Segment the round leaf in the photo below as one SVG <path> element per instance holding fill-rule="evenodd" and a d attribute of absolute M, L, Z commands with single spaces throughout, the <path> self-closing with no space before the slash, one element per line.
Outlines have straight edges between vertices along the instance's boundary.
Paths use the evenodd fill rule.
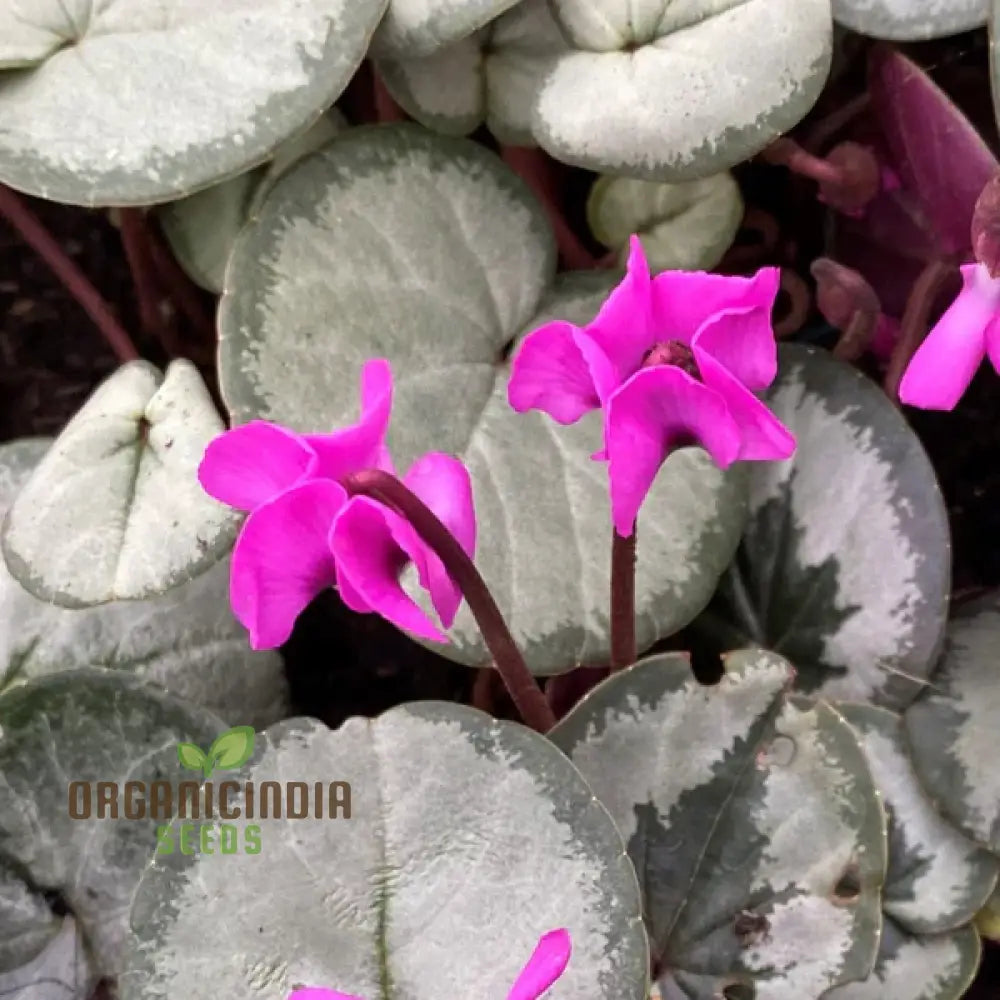
<path fill-rule="evenodd" d="M 537 142 L 559 160 L 589 169 L 656 180 L 679 181 L 708 176 L 730 167 L 756 153 L 803 118 L 818 98 L 830 68 L 832 48 L 831 0 L 691 0 L 683 5 L 657 0 L 637 7 L 629 0 L 553 0 L 554 15 L 576 50 L 560 58 L 546 79 L 535 106 L 532 127 Z M 740 72 L 724 72 L 725 60 L 738 56 Z"/>
<path fill-rule="evenodd" d="M 545 0 L 523 0 L 482 29 L 426 57 L 379 60 L 378 68 L 393 97 L 413 118 L 430 128 L 451 135 L 468 135 L 485 121 L 492 133 L 503 143 L 521 146 L 536 146 L 531 131 L 531 116 L 535 98 L 556 57 L 569 48 Z"/>
<path fill-rule="evenodd" d="M 920 785 L 909 758 L 899 715 L 873 706 L 840 704 L 836 707 L 858 733 L 870 767 L 885 804 L 889 819 L 889 868 L 883 895 L 883 910 L 910 934 L 932 934 L 948 931 L 969 922 L 988 899 L 997 880 L 998 858 L 972 843 L 937 814 Z"/>
<path fill-rule="evenodd" d="M 707 1000 L 721 996 L 753 996 L 758 1000 L 811 1000 L 832 986 L 868 975 L 875 957 L 880 931 L 880 889 L 886 869 L 885 818 L 863 755 L 849 725 L 827 705 L 786 697 L 795 673 L 785 660 L 764 651 L 741 651 L 727 656 L 725 676 L 715 688 L 698 685 L 683 654 L 655 656 L 612 676 L 588 694 L 549 735 L 578 768 L 620 827 L 639 876 L 654 962 L 663 972 L 659 987 L 662 996 Z"/>
<path fill-rule="evenodd" d="M 932 937 L 910 937 L 888 918 L 884 924 L 879 955 L 872 975 L 863 981 L 848 984 L 825 993 L 823 1000 L 936 1000 L 957 1000 L 965 994 L 976 974 L 980 959 L 981 947 L 978 936 L 972 928 L 965 927 L 950 933 Z"/>
<path fill-rule="evenodd" d="M 370 38 L 385 9 L 386 0 L 215 0 L 209 5 L 170 0 L 151 5 L 143 0 L 96 4 L 89 0 L 0 4 L 0 39 L 29 26 L 42 34 L 42 46 L 25 43 L 24 52 L 33 59 L 44 58 L 45 39 L 57 34 L 60 44 L 34 72 L 6 74 L 0 81 L 0 180 L 17 189 L 52 200 L 81 205 L 135 205 L 165 201 L 233 175 L 264 160 L 283 140 L 301 131 L 337 99 L 362 60 Z"/>
<path fill-rule="evenodd" d="M 465 706 L 428 702 L 397 707 L 374 720 L 354 718 L 333 732 L 314 719 L 292 719 L 260 734 L 254 756 L 242 774 L 259 789 L 264 780 L 350 783 L 350 818 L 248 819 L 244 813 L 231 824 L 241 845 L 251 824 L 259 829 L 260 854 L 159 854 L 147 869 L 133 903 L 131 965 L 121 981 L 122 1000 L 152 1000 L 175 995 L 195 1000 L 254 995 L 255 1000 L 285 1000 L 294 984 L 317 984 L 373 1000 L 392 994 L 419 1000 L 504 996 L 541 935 L 558 926 L 570 930 L 574 949 L 567 971 L 545 996 L 555 999 L 644 1000 L 649 963 L 635 875 L 613 823 L 577 772 L 548 740 L 517 724 L 500 722 Z M 230 802 L 245 808 L 243 793 Z"/>
<path fill-rule="evenodd" d="M 347 124 L 339 114 L 322 115 L 307 133 L 282 144 L 268 164 L 249 171 L 159 208 L 158 217 L 171 247 L 187 274 L 200 286 L 215 293 L 222 293 L 226 265 L 238 233 L 278 178 L 299 160 L 313 152 L 341 132 Z"/>
<path fill-rule="evenodd" d="M 406 58 L 419 58 L 428 56 L 468 36 L 515 5 L 519 0 L 391 0 L 373 40 L 372 52 L 379 57 Z"/>
<path fill-rule="evenodd" d="M 389 358 L 397 389 L 389 441 L 398 469 L 430 450 L 462 456 L 471 473 L 478 523 L 476 561 L 534 672 L 559 673 L 579 663 L 606 663 L 609 652 L 607 608 L 611 528 L 606 467 L 588 458 L 601 444 L 600 416 L 596 413 L 567 429 L 538 413 L 516 415 L 507 403 L 508 364 L 503 361 L 518 333 L 555 314 L 584 323 L 595 315 L 613 277 L 559 285 L 552 297 L 539 302 L 554 270 L 554 245 L 539 206 L 518 178 L 491 154 L 464 140 L 436 137 L 412 125 L 351 130 L 284 177 L 238 241 L 230 266 L 230 287 L 221 305 L 221 384 L 235 423 L 262 417 L 308 432 L 356 421 L 358 370 L 371 357 Z M 743 469 L 723 475 L 700 450 L 687 449 L 668 460 L 644 509 L 637 587 L 638 637 L 643 648 L 683 627 L 704 607 L 735 550 L 744 516 Z M 460 662 L 480 667 L 492 662 L 469 610 L 462 607 L 441 653 Z"/>
<path fill-rule="evenodd" d="M 997 683 L 997 650 L 1000 645 L 1000 592 L 994 592 L 962 608 L 949 625 L 945 654 L 928 689 L 904 714 L 905 730 L 914 765 L 924 787 L 941 811 L 971 838 L 1000 853 L 1000 774 L 994 764 L 997 722 L 1000 717 L 1000 687 Z"/>
<path fill-rule="evenodd" d="M 733 242 L 743 217 L 744 206 L 738 185 L 727 171 L 704 178 L 676 184 L 658 183 L 633 178 L 604 176 L 595 182 L 587 202 L 587 219 L 594 236 L 606 246 L 618 251 L 622 269 L 627 261 L 630 235 L 638 234 L 653 273 L 669 269 L 692 270 L 710 270 L 716 266 Z"/>
<path fill-rule="evenodd" d="M 942 37 L 985 26 L 988 17 L 990 0 L 832 0 L 833 15 L 837 22 L 857 32 L 877 38 L 898 41 L 916 41 Z"/>
<path fill-rule="evenodd" d="M 806 693 L 900 709 L 914 699 L 932 668 L 942 645 L 950 589 L 950 537 L 946 512 L 932 466 L 915 434 L 878 386 L 850 366 L 833 359 L 826 351 L 800 345 L 781 345 L 778 378 L 766 397 L 769 406 L 797 437 L 797 453 L 786 463 L 750 463 L 750 520 L 736 558 L 699 630 L 718 648 L 758 645 L 777 651 L 796 665 L 798 688 Z"/>
<path fill-rule="evenodd" d="M 164 376 L 150 364 L 140 361 L 125 364 L 100 385 L 61 433 L 18 494 L 3 521 L 2 546 L 8 569 L 21 585 L 38 598 L 66 608 L 83 608 L 119 599 L 134 600 L 158 595 L 204 572 L 231 548 L 237 524 L 236 514 L 204 494 L 195 473 L 207 443 L 224 428 L 198 371 L 189 361 L 173 361 Z"/>
<path fill-rule="evenodd" d="M 37 600 L 13 579 L 0 559 L 0 692 L 36 677 L 93 666 L 125 671 L 217 713 L 233 722 L 246 722 L 261 728 L 287 715 L 289 694 L 281 657 L 276 651 L 251 651 L 244 628 L 233 616 L 229 602 L 229 556 L 206 572 L 160 596 L 143 601 L 117 601 L 82 610 L 68 610 Z M 51 445 L 50 438 L 32 438 L 0 445 L 0 519 Z"/>
<path fill-rule="evenodd" d="M 67 807 L 69 782 L 171 781 L 189 777 L 178 766 L 176 744 L 181 740 L 207 745 L 225 726 L 218 717 L 121 675 L 87 669 L 32 682 L 0 696 L 0 787 L 5 791 L 0 816 L 0 839 L 5 855 L 27 872 L 33 883 L 59 892 L 79 922 L 100 974 L 117 974 L 127 923 L 127 907 L 141 871 L 155 850 L 157 821 L 153 819 L 99 818 L 72 820 Z"/>

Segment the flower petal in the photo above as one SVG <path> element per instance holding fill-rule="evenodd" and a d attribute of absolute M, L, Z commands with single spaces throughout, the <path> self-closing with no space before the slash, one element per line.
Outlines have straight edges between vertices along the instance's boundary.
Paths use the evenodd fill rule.
<path fill-rule="evenodd" d="M 994 281 L 979 264 L 962 265 L 963 288 L 914 354 L 900 383 L 899 398 L 903 403 L 924 409 L 949 410 L 954 408 L 970 383 L 985 355 L 987 346 L 986 330 L 1000 307 L 1000 281 Z"/>
<path fill-rule="evenodd" d="M 276 424 L 259 419 L 224 432 L 208 444 L 198 470 L 199 482 L 208 494 L 223 503 L 242 511 L 250 511 L 313 475 L 317 464 L 317 456 L 301 435 Z"/>
<path fill-rule="evenodd" d="M 571 424 L 601 404 L 589 363 L 576 343 L 580 330 L 568 322 L 556 321 L 541 326 L 526 337 L 513 360 L 508 387 L 508 402 L 515 411 L 521 413 L 534 409 L 543 411 L 560 424 Z"/>
<path fill-rule="evenodd" d="M 721 395 L 674 366 L 655 366 L 639 371 L 610 398 L 606 413 L 606 435 L 613 523 L 619 536 L 630 537 L 639 510 L 662 464 L 671 452 L 686 445 L 698 444 L 704 447 L 720 467 L 726 468 L 739 456 L 740 432 Z"/>
<path fill-rule="evenodd" d="M 776 350 L 771 322 L 771 313 L 780 282 L 780 271 L 776 268 L 763 268 L 750 278 L 699 272 L 665 271 L 653 279 L 651 295 L 653 320 L 658 340 L 675 339 L 692 346 L 696 334 L 720 313 L 729 310 L 747 310 L 747 317 L 738 324 L 728 320 L 706 337 L 704 345 L 744 383 L 752 388 L 763 388 L 773 380 L 776 368 Z"/>
<path fill-rule="evenodd" d="M 328 480 L 313 480 L 295 487 L 257 508 L 247 519 L 234 548 L 231 566 L 230 595 L 233 613 L 250 632 L 250 644 L 255 650 L 275 648 L 287 640 L 298 616 L 318 593 L 334 584 L 336 578 L 334 560 L 328 544 L 329 530 L 337 514 L 347 501 L 346 491 L 338 484 Z"/>
<path fill-rule="evenodd" d="M 639 236 L 630 237 L 630 249 L 625 276 L 607 297 L 596 316 L 584 329 L 585 334 L 597 345 L 610 362 L 615 372 L 615 384 L 602 395 L 602 400 L 639 369 L 646 354 L 658 339 L 652 321 L 650 302 L 651 277 Z"/>
<path fill-rule="evenodd" d="M 724 366 L 713 357 L 696 346 L 694 352 L 705 385 L 722 396 L 731 415 L 739 429 L 741 440 L 738 460 L 782 460 L 791 457 L 796 447 L 795 437 L 753 393 Z"/>
<path fill-rule="evenodd" d="M 306 987 L 294 990 L 288 997 L 287 1000 L 362 1000 L 362 998 L 328 989 L 315 987 Z"/>
<path fill-rule="evenodd" d="M 326 434 L 306 435 L 305 439 L 318 455 L 317 475 L 336 480 L 366 468 L 378 468 L 393 472 L 392 462 L 385 441 L 390 419 L 393 394 L 392 374 L 389 362 L 381 358 L 365 362 L 360 378 L 361 412 L 359 420 L 356 424 Z"/>
<path fill-rule="evenodd" d="M 447 641 L 427 616 L 405 592 L 399 582 L 399 574 L 413 555 L 404 549 L 399 540 L 412 537 L 412 531 L 403 519 L 376 501 L 366 496 L 356 496 L 351 498 L 337 517 L 330 532 L 329 543 L 335 557 L 338 586 L 347 585 L 348 595 L 341 589 L 342 599 L 349 595 L 363 603 L 367 610 L 377 613 L 401 629 L 427 639 L 443 642 Z"/>
<path fill-rule="evenodd" d="M 471 479 L 467 469 L 459 459 L 442 453 L 429 453 L 414 462 L 402 480 L 427 506 L 450 531 L 470 558 L 474 556 L 476 539 L 476 524 Z M 417 567 L 421 584 L 428 592 L 444 627 L 450 628 L 462 599 L 462 593 L 435 552 L 427 546 L 408 522 L 400 518 L 405 538 L 397 534 L 397 540 L 411 555 Z"/>
<path fill-rule="evenodd" d="M 507 1000 L 535 1000 L 558 980 L 567 967 L 572 951 L 570 935 L 565 929 L 557 929 L 542 936 L 535 949 L 507 996 Z"/>

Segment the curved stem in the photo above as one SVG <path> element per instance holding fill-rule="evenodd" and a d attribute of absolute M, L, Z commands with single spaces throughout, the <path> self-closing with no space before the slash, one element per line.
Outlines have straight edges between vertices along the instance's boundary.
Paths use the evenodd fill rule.
<path fill-rule="evenodd" d="M 108 304 L 82 271 L 68 255 L 21 199 L 10 189 L 0 183 L 0 217 L 5 218 L 46 264 L 96 325 L 121 363 L 137 360 L 140 356 L 130 337 L 115 316 Z"/>
<path fill-rule="evenodd" d="M 784 166 L 795 173 L 833 187 L 843 186 L 846 181 L 845 171 L 840 167 L 810 153 L 793 140 L 786 137 L 781 137 L 775 141 L 760 154 L 762 159 L 769 163 Z"/>
<path fill-rule="evenodd" d="M 898 405 L 898 390 L 907 366 L 928 333 L 931 312 L 938 297 L 949 281 L 954 279 L 959 273 L 956 264 L 945 260 L 937 259 L 928 263 L 915 282 L 910 292 L 900 325 L 900 336 L 890 358 L 883 384 L 884 390 L 891 400 Z"/>
<path fill-rule="evenodd" d="M 611 597 L 611 672 L 627 668 L 636 661 L 635 610 L 636 528 L 634 524 L 632 533 L 627 539 L 614 532 L 612 544 Z"/>
<path fill-rule="evenodd" d="M 781 288 L 789 296 L 790 306 L 789 313 L 773 325 L 776 337 L 781 338 L 787 337 L 798 331 L 803 325 L 808 317 L 811 304 L 811 295 L 808 287 L 798 274 L 787 268 L 782 268 L 780 280 Z"/>
<path fill-rule="evenodd" d="M 342 482 L 350 495 L 367 495 L 391 508 L 407 520 L 429 547 L 437 554 L 448 573 L 463 593 L 512 700 L 527 724 L 539 732 L 546 732 L 555 725 L 556 720 L 539 684 L 526 665 L 488 588 L 471 559 L 448 529 L 424 503 L 396 477 L 382 470 L 369 469 L 347 476 Z"/>

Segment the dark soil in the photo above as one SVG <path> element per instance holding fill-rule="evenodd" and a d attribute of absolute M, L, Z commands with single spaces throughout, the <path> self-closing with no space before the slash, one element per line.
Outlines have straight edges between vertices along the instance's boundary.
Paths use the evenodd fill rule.
<path fill-rule="evenodd" d="M 117 362 L 91 321 L 45 266 L 6 225 L 0 224 L 0 443 L 23 436 L 56 434 Z M 353 615 L 332 592 L 317 600 L 301 618 L 284 652 L 296 710 L 337 726 L 351 715 L 374 715 L 401 702 L 431 698 L 474 702 L 502 716 L 513 717 L 511 706 L 493 684 L 474 684 L 477 672 L 452 664 L 415 644 L 375 616 Z M 954 592 L 957 599 L 1000 584 L 1000 394 L 995 373 L 986 364 L 955 413 L 906 412 L 936 468 L 948 509 L 954 541 Z M 117 231 L 102 213 L 25 199 L 116 310 L 144 357 L 162 366 L 168 356 L 159 342 L 141 336 L 133 285 Z M 748 203 L 771 213 L 783 231 L 775 259 L 761 262 L 793 265 L 811 289 L 808 262 L 824 253 L 824 208 L 816 202 L 810 184 L 789 177 L 782 169 L 751 165 L 738 170 Z M 939 43 L 906 48 L 962 105 L 990 141 L 994 141 L 992 110 L 983 113 L 986 39 L 985 31 Z M 593 176 L 582 171 L 561 170 L 561 188 L 566 216 L 584 244 L 597 255 L 604 252 L 590 241 L 583 218 L 583 203 Z M 858 70 L 865 43 L 849 37 L 844 48 L 845 69 L 836 87 L 803 125 L 804 130 L 865 83 Z M 969 1000 L 996 1000 L 1000 995 L 1000 954 L 987 943 L 981 972 Z M 830 345 L 838 335 L 814 312 L 795 338 Z M 586 671 L 560 681 L 559 700 L 571 699 L 596 682 L 601 671 Z M 864 514 L 845 510 L 845 518 Z"/>

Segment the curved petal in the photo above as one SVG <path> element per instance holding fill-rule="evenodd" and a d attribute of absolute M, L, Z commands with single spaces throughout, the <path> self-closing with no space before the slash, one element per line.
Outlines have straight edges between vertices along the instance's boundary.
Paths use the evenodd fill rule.
<path fill-rule="evenodd" d="M 310 987 L 305 987 L 294 990 L 288 997 L 287 1000 L 362 1000 L 362 998 L 328 989 L 324 988 Z"/>
<path fill-rule="evenodd" d="M 771 318 L 771 305 L 722 310 L 704 322 L 692 338 L 692 350 L 709 354 L 750 390 L 759 391 L 769 386 L 777 375 L 777 344 Z"/>
<path fill-rule="evenodd" d="M 259 419 L 224 432 L 208 444 L 198 469 L 199 482 L 210 496 L 238 510 L 250 511 L 313 475 L 317 465 L 316 454 L 301 435 L 276 424 Z"/>
<path fill-rule="evenodd" d="M 230 580 L 230 600 L 235 617 L 250 631 L 250 644 L 255 650 L 275 648 L 287 640 L 298 616 L 318 593 L 334 584 L 336 578 L 334 561 L 328 542 L 330 527 L 347 500 L 346 491 L 338 484 L 328 480 L 312 480 L 289 490 L 256 509 L 246 520 L 233 551 Z"/>
<path fill-rule="evenodd" d="M 393 473 L 392 462 L 385 441 L 391 414 L 393 383 L 390 363 L 383 358 L 365 362 L 360 378 L 361 412 L 359 420 L 356 424 L 326 434 L 306 435 L 305 439 L 318 455 L 317 475 L 336 480 L 366 468 L 379 468 Z"/>
<path fill-rule="evenodd" d="M 703 272 L 665 271 L 653 280 L 651 294 L 653 320 L 658 340 L 676 339 L 690 346 L 704 326 L 718 314 L 728 310 L 747 310 L 749 315 L 741 331 L 748 343 L 734 341 L 726 327 L 713 332 L 705 345 L 745 384 L 761 389 L 773 379 L 774 373 L 762 384 L 756 384 L 771 370 L 770 352 L 775 350 L 771 314 L 780 283 L 780 271 L 776 268 L 763 268 L 752 277 L 727 276 Z"/>
<path fill-rule="evenodd" d="M 641 370 L 624 384 L 610 399 L 607 410 L 606 436 L 613 524 L 619 535 L 629 537 L 641 506 L 663 462 L 672 451 L 691 444 L 698 444 L 705 448 L 720 467 L 726 468 L 739 456 L 740 432 L 721 395 L 674 366 L 656 366 Z"/>
<path fill-rule="evenodd" d="M 400 573 L 413 556 L 400 545 L 399 537 L 407 539 L 408 525 L 392 511 L 367 496 L 354 496 L 344 507 L 335 520 L 329 535 L 329 544 L 336 560 L 337 581 L 346 583 L 350 594 L 366 606 L 352 609 L 375 612 L 403 630 L 427 639 L 443 642 L 447 641 L 427 616 L 405 592 L 399 582 Z M 342 599 L 348 596 L 341 590 Z"/>
<path fill-rule="evenodd" d="M 713 357 L 695 346 L 694 351 L 705 385 L 721 395 L 740 432 L 741 444 L 737 460 L 782 460 L 791 457 L 796 447 L 796 441 L 793 435 L 761 401 L 725 367 Z"/>
<path fill-rule="evenodd" d="M 963 287 L 959 294 L 927 336 L 912 358 L 900 383 L 899 396 L 903 403 L 925 409 L 952 410 L 967 388 L 983 359 L 987 349 L 986 332 L 1000 305 L 1000 281 L 994 281 L 979 264 L 961 266 Z"/>
<path fill-rule="evenodd" d="M 470 558 L 474 556 L 476 539 L 476 524 L 471 479 L 467 469 L 459 459 L 442 453 L 430 453 L 416 460 L 403 478 L 403 482 L 419 497 L 453 535 Z M 429 593 L 436 611 L 444 627 L 450 628 L 462 599 L 462 593 L 435 552 L 426 545 L 409 523 L 401 519 L 405 538 L 397 534 L 397 540 L 413 559 L 417 567 L 421 584 Z"/>
<path fill-rule="evenodd" d="M 542 936 L 535 949 L 507 996 L 507 1000 L 536 1000 L 558 980 L 567 967 L 572 951 L 570 935 L 565 929 L 557 929 Z"/>
<path fill-rule="evenodd" d="M 508 387 L 508 402 L 515 411 L 521 413 L 534 409 L 543 411 L 560 424 L 573 424 L 582 416 L 600 405 L 600 400 L 588 362 L 578 346 L 579 329 L 569 322 L 555 321 L 539 327 L 525 338 L 513 360 Z"/>
<path fill-rule="evenodd" d="M 650 305 L 651 279 L 648 265 L 639 238 L 634 235 L 630 238 L 630 248 L 625 277 L 611 292 L 594 319 L 583 329 L 613 365 L 616 375 L 616 388 L 639 369 L 646 354 L 659 338 L 656 334 Z"/>

